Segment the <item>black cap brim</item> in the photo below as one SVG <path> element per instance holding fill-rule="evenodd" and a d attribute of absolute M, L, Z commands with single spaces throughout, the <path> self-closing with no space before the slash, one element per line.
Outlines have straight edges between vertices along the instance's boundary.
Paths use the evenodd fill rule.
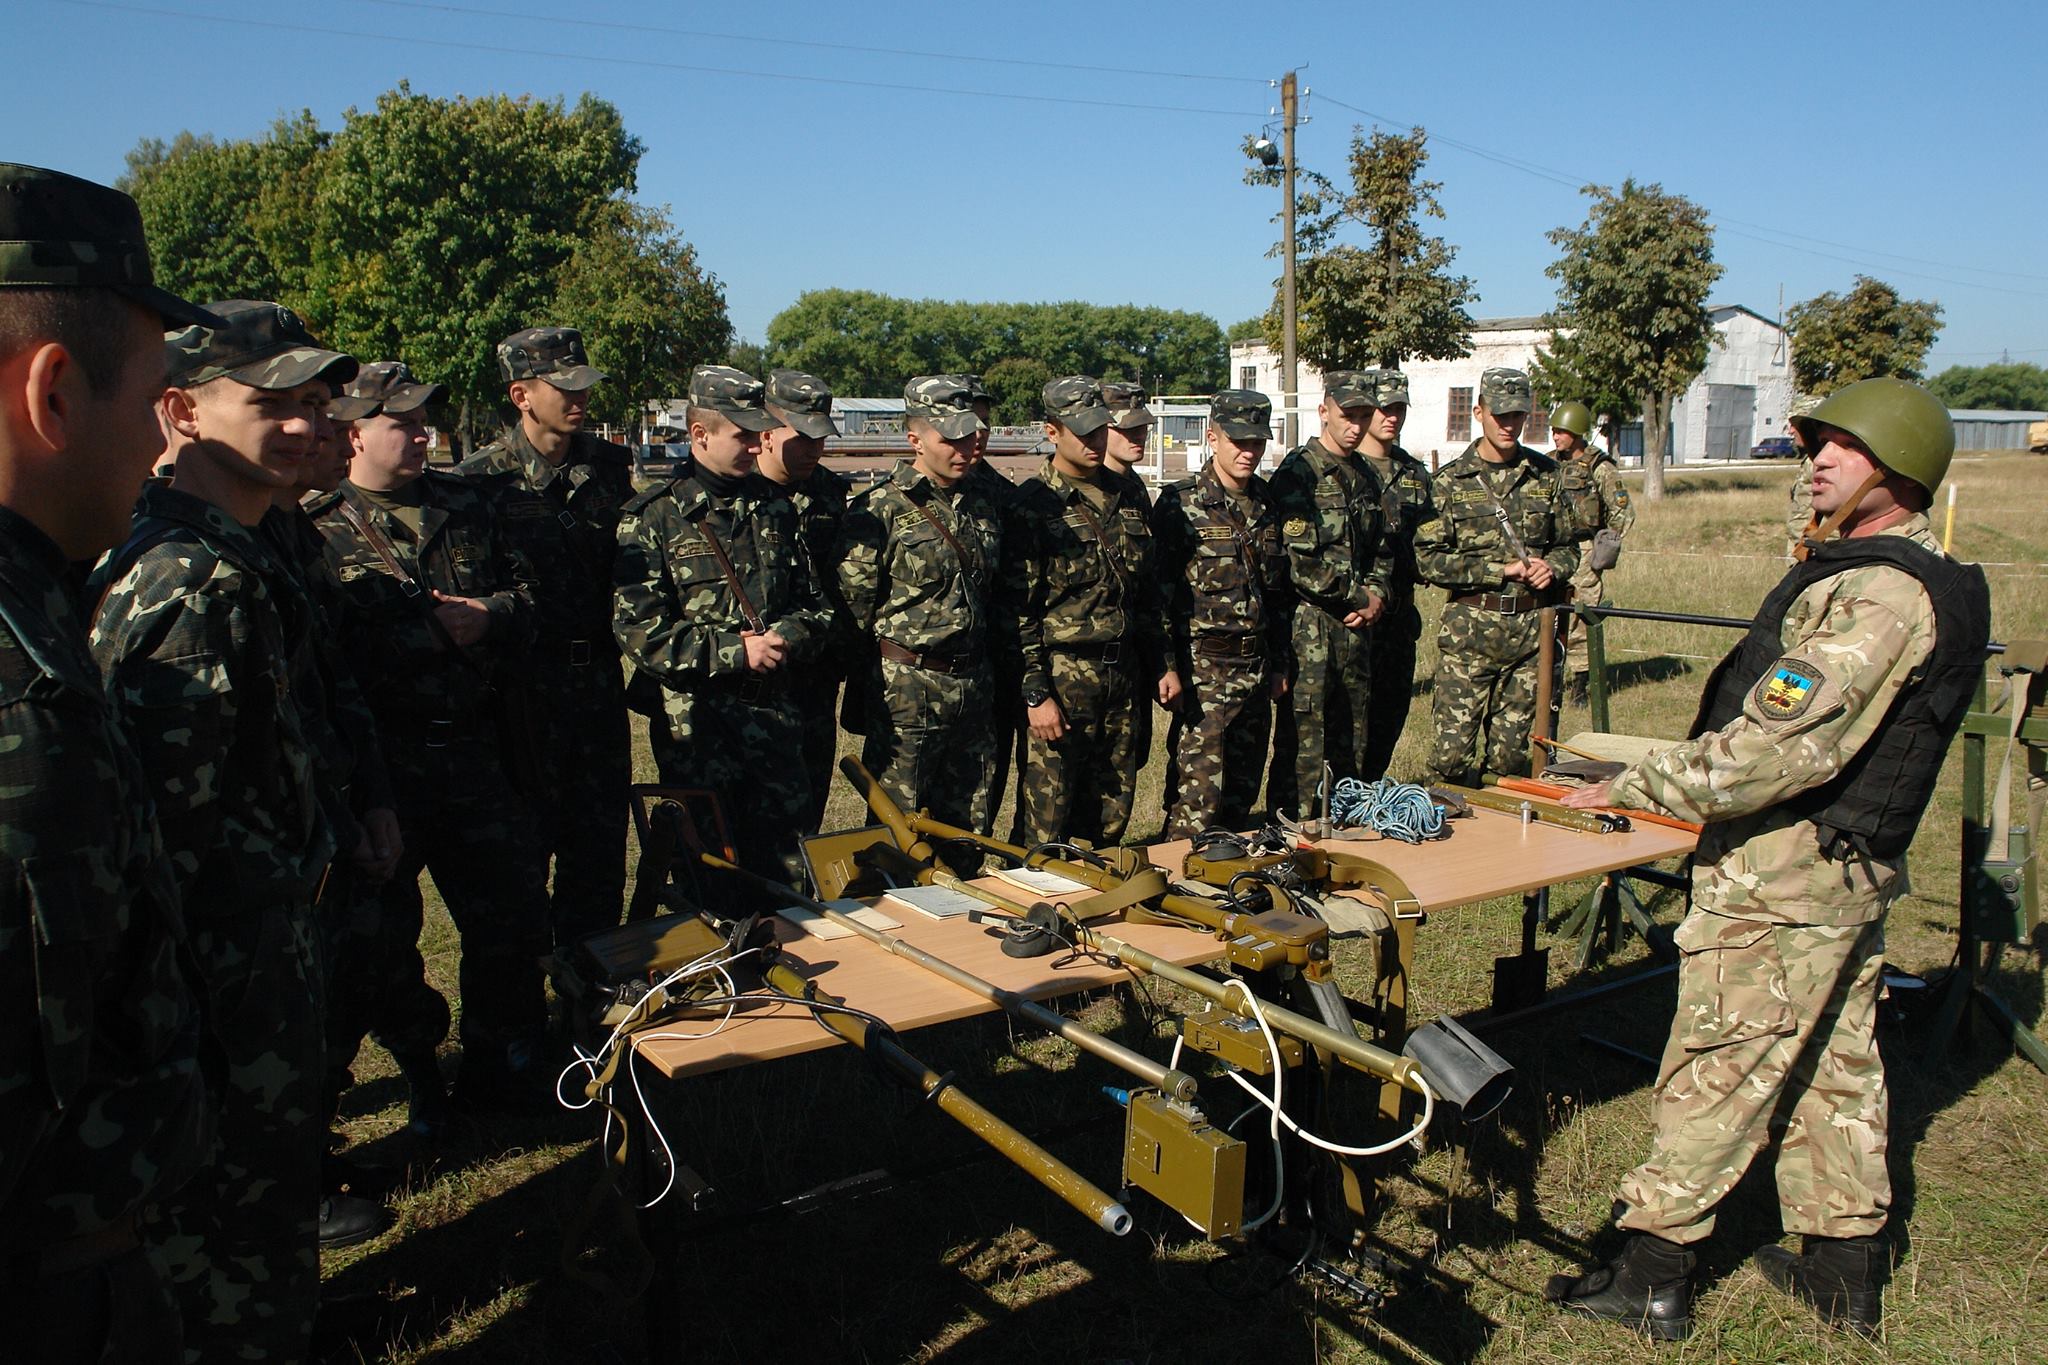
<path fill-rule="evenodd" d="M 821 439 L 841 434 L 839 428 L 830 414 L 807 411 L 798 412 L 778 407 L 772 409 L 783 425 L 787 425 L 805 437 Z"/>
<path fill-rule="evenodd" d="M 222 328 L 227 324 L 218 316 L 167 291 L 153 285 L 119 285 L 110 287 L 116 292 L 157 313 L 166 325 L 166 329 L 196 325 L 212 329 Z"/>
<path fill-rule="evenodd" d="M 573 392 L 585 391 L 608 379 L 608 375 L 592 366 L 586 364 L 571 367 L 536 377 L 564 391 Z"/>

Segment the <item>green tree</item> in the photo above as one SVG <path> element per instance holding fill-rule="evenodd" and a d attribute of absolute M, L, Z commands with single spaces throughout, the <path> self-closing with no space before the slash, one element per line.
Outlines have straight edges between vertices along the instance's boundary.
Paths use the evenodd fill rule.
<path fill-rule="evenodd" d="M 748 339 L 737 339 L 729 346 L 723 359 L 718 362 L 759 378 L 765 378 L 768 370 L 776 367 L 771 364 L 766 348 L 759 343 Z M 680 390 L 676 396 L 681 396 Z"/>
<path fill-rule="evenodd" d="M 585 332 L 592 362 L 611 377 L 592 393 L 593 411 L 601 420 L 629 425 L 638 423 L 645 400 L 683 394 L 693 366 L 722 358 L 731 344 L 731 329 L 719 280 L 700 269 L 694 249 L 677 234 L 667 211 L 607 199 L 592 217 L 589 231 L 560 271 L 553 306 L 554 317 Z"/>
<path fill-rule="evenodd" d="M 1723 268 L 1713 259 L 1713 232 L 1704 209 L 1686 198 L 1627 179 L 1618 190 L 1591 184 L 1582 191 L 1593 203 L 1580 227 L 1560 227 L 1546 234 L 1562 253 L 1545 271 L 1558 282 L 1558 304 L 1545 319 L 1553 334 L 1546 361 L 1548 376 L 1569 375 L 1583 393 L 1624 400 L 1641 412 L 1645 435 L 1645 498 L 1654 501 L 1663 498 L 1671 404 L 1704 368 L 1714 333 L 1705 302 Z"/>
<path fill-rule="evenodd" d="M 1829 291 L 1790 308 L 1785 319 L 1791 342 L 1794 381 L 1801 392 L 1823 396 L 1848 384 L 1876 376 L 1919 380 L 1925 357 L 1941 327 L 1941 308 L 1937 303 L 1903 299 L 1892 286 L 1860 274 L 1846 296 Z"/>
<path fill-rule="evenodd" d="M 1041 391 L 1055 376 L 1051 367 L 1036 359 L 1017 357 L 997 361 L 984 372 L 984 382 L 994 399 L 993 416 L 995 425 L 1026 425 L 1041 420 L 1044 414 Z"/>
<path fill-rule="evenodd" d="M 2048 410 L 2048 370 L 2036 364 L 2007 362 L 1980 366 L 1952 366 L 1931 379 L 1926 387 L 1950 408 L 2039 411 Z"/>
<path fill-rule="evenodd" d="M 1307 189 L 1297 191 L 1297 341 L 1301 357 L 1323 370 L 1398 365 L 1404 357 L 1446 359 L 1469 355 L 1472 319 L 1465 307 L 1477 297 L 1471 278 L 1450 273 L 1457 252 L 1442 239 L 1424 233 L 1421 220 L 1445 218 L 1438 196 L 1442 183 L 1420 178 L 1428 157 L 1425 131 L 1417 126 L 1406 133 L 1354 130 L 1348 167 L 1351 187 L 1346 192 L 1318 172 L 1296 173 Z M 1275 351 L 1283 349 L 1283 301 L 1276 290 L 1275 302 L 1263 320 L 1263 333 Z M 1259 166 L 1248 178 L 1256 183 L 1278 183 L 1278 173 Z M 1366 241 L 1358 246 L 1338 239 L 1349 228 L 1363 229 Z"/>
<path fill-rule="evenodd" d="M 1265 340 L 1265 319 L 1262 315 L 1243 319 L 1226 329 L 1226 342 L 1232 344 L 1247 341 Z"/>

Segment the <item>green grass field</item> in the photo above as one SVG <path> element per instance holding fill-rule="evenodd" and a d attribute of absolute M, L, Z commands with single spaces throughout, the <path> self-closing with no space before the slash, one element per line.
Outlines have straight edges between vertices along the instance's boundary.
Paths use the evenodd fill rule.
<path fill-rule="evenodd" d="M 1112 1240 L 1001 1163 L 960 1164 L 977 1145 L 842 1049 L 648 1091 L 681 1158 L 713 1182 L 728 1213 L 883 1167 L 925 1179 L 748 1220 L 712 1214 L 683 1245 L 675 1296 L 657 1305 L 661 1342 L 650 1356 L 640 1308 L 559 1270 L 564 1228 L 581 1217 L 598 1172 L 588 1116 L 466 1124 L 436 1152 L 418 1152 L 403 1139 L 403 1089 L 380 1050 L 368 1048 L 343 1111 L 353 1156 L 409 1165 L 392 1234 L 328 1257 L 322 1340 L 330 1360 L 533 1362 L 697 1360 L 1201 1362 L 1214 1361 L 2040 1361 L 2048 1335 L 2048 1209 L 2039 1160 L 2048 1081 L 1980 1028 L 1974 1048 L 1934 1048 L 1924 1016 L 1889 1021 L 1882 1036 L 1891 1078 L 1895 1229 L 1905 1231 L 1881 1351 L 1829 1334 L 1765 1285 L 1746 1257 L 1779 1233 L 1767 1155 L 1728 1203 L 1703 1263 L 1695 1336 L 1682 1346 L 1650 1346 L 1624 1330 L 1560 1317 L 1539 1300 L 1544 1277 L 1584 1258 L 1621 1174 L 1645 1152 L 1651 1070 L 1587 1038 L 1655 1054 L 1670 1020 L 1669 977 L 1490 1040 L 1519 1067 L 1517 1091 L 1497 1117 L 1392 1168 L 1374 1233 L 1401 1273 L 1363 1272 L 1388 1295 L 1377 1309 L 1300 1280 L 1263 1250 L 1204 1244 L 1173 1214 L 1136 1195 L 1137 1230 Z M 1786 465 L 1676 475 L 1667 501 L 1644 505 L 1608 592 L 1616 605 L 1746 617 L 1779 574 Z M 911 1049 L 1106 1187 L 1116 1181 L 1121 1123 L 1096 1088 L 1118 1075 L 999 1016 L 909 1035 Z M 1959 459 L 1955 552 L 1988 564 L 1997 639 L 2048 636 L 2048 459 L 2009 455 Z M 1690 719 L 1704 672 L 1733 636 L 1706 629 L 1620 621 L 1609 632 L 1617 731 L 1679 733 Z M 1960 744 L 1912 852 L 1913 888 L 1889 920 L 1891 959 L 1910 972 L 1940 974 L 1956 954 Z M 1513 899 L 1436 916 L 1420 930 L 1412 1019 L 1485 1008 L 1494 956 L 1513 950 L 1520 903 Z M 631 1285 L 647 1264 L 617 1200 L 607 1200 L 581 1239 L 577 1269 Z M 1163 991 L 1063 1002 L 1092 1025 L 1164 1056 Z M 2041 1032 L 2045 936 L 2006 954 L 1994 987 Z M 1415 705 L 1394 770 L 1416 772 L 1426 739 L 1433 647 L 1426 638 Z M 453 998 L 458 943 L 437 906 L 424 945 L 435 983 Z M 1564 945 L 1552 952 L 1552 987 L 1633 973 L 1647 954 L 1637 941 L 1577 981 Z M 1142 775 L 1134 836 L 1159 829 L 1159 753 Z M 835 792 L 827 827 L 855 822 L 855 798 Z M 1669 925 L 1682 908 L 1668 891 L 1650 906 Z M 1584 712 L 1566 713 L 1562 733 L 1586 728 Z M 1361 970 L 1339 947 L 1339 976 Z"/>

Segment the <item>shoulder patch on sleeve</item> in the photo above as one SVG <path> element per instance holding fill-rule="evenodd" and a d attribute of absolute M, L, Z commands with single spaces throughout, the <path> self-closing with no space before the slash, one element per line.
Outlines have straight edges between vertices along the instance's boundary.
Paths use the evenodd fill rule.
<path fill-rule="evenodd" d="M 1822 691 L 1825 675 L 1812 664 L 1793 657 L 1784 657 L 1772 664 L 1753 691 L 1753 700 L 1762 716 L 1774 721 L 1789 721 L 1804 714 Z"/>

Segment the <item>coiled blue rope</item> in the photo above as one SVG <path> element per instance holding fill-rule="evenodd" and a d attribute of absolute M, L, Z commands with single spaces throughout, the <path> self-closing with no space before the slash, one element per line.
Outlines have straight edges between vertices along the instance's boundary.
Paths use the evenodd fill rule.
<path fill-rule="evenodd" d="M 1339 780 L 1327 806 L 1335 827 L 1362 828 L 1405 842 L 1418 843 L 1441 835 L 1446 814 L 1421 785 L 1384 779 L 1369 784 L 1353 777 Z"/>

